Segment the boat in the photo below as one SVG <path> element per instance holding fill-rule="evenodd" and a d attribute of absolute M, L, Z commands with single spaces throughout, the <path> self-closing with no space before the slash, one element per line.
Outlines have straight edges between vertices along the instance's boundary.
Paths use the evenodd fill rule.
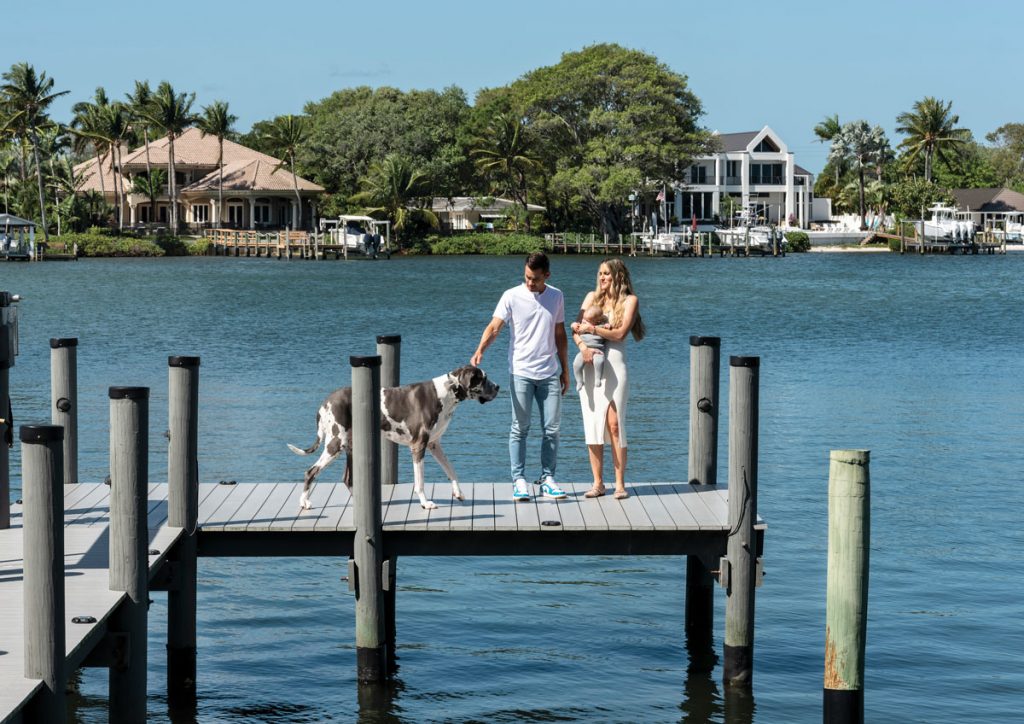
<path fill-rule="evenodd" d="M 734 225 L 727 227 L 721 227 L 714 229 L 722 244 L 735 249 L 742 249 L 764 254 L 773 252 L 773 239 L 778 239 L 779 252 L 784 252 L 786 241 L 782 231 L 762 223 L 757 223 L 758 219 L 754 207 L 737 212 Z"/>
<path fill-rule="evenodd" d="M 925 239 L 958 242 L 971 242 L 975 235 L 975 226 L 973 221 L 956 219 L 956 210 L 944 203 L 937 203 L 928 209 L 931 214 L 931 219 L 922 221 L 923 227 L 923 235 Z"/>
<path fill-rule="evenodd" d="M 321 218 L 319 229 L 327 235 L 326 244 L 343 247 L 349 252 L 361 253 L 374 258 L 382 253 L 390 257 L 390 222 L 378 220 L 368 216 L 356 215 L 342 215 L 334 219 Z M 380 232 L 382 227 L 384 231 L 383 237 Z"/>
<path fill-rule="evenodd" d="M 660 254 L 682 255 L 690 253 L 692 249 L 692 245 L 689 239 L 689 235 L 682 232 L 661 232 L 651 236 L 644 237 L 643 242 L 645 250 L 649 253 Z"/>

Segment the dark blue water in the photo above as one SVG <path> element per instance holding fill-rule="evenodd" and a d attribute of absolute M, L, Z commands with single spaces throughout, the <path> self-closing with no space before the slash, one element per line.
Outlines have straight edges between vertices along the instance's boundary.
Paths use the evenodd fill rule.
<path fill-rule="evenodd" d="M 768 523 L 765 586 L 758 590 L 753 701 L 733 701 L 722 691 L 720 662 L 710 673 L 692 672 L 683 634 L 684 561 L 680 558 L 410 558 L 400 561 L 397 623 L 399 672 L 388 692 L 359 692 L 354 681 L 353 600 L 346 590 L 344 561 L 325 559 L 201 559 L 199 601 L 199 721 L 717 721 L 808 722 L 821 720 L 829 449 L 872 450 L 872 544 L 865 696 L 867 721 L 1012 721 L 1024 704 L 1022 435 L 1024 431 L 1024 255 L 955 258 L 817 254 L 774 259 L 638 259 L 629 261 L 650 337 L 631 347 L 630 480 L 682 479 L 686 473 L 689 335 L 720 335 L 723 355 L 761 356 L 759 510 Z M 203 482 L 299 480 L 307 463 L 284 446 L 312 441 L 314 408 L 328 390 L 349 382 L 348 355 L 374 353 L 376 334 L 402 334 L 402 380 L 426 379 L 468 361 L 502 290 L 518 282 L 523 268 L 519 258 L 415 258 L 349 263 L 227 259 L 110 260 L 0 266 L 0 288 L 21 294 L 21 354 L 10 376 L 17 422 L 49 419 L 49 337 L 78 336 L 81 478 L 99 481 L 107 474 L 109 385 L 151 386 L 151 480 L 165 479 L 167 355 L 201 355 L 200 468 Z M 444 443 L 462 480 L 505 482 L 509 409 L 505 392 L 496 403 L 461 407 Z M 576 398 L 564 404 L 559 479 L 590 479 Z M 153 596 L 149 689 L 151 720 L 167 722 L 162 631 L 164 595 Z M 555 258 L 551 281 L 574 307 L 594 283 L 596 258 Z M 79 722 L 105 722 L 106 676 L 90 669 L 80 676 Z M 485 355 L 484 368 L 504 382 L 507 334 Z M 714 651 L 721 652 L 725 596 L 716 594 Z M 722 434 L 719 469 L 725 483 L 727 440 Z M 443 481 L 440 468 L 428 461 L 428 480 Z M 399 475 L 411 478 L 411 464 L 403 452 Z M 12 455 L 12 483 L 19 482 L 17 448 Z"/>

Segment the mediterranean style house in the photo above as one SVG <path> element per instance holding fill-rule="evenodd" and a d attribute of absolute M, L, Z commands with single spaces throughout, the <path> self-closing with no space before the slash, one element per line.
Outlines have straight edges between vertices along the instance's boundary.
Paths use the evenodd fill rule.
<path fill-rule="evenodd" d="M 468 230 L 477 228 L 481 225 L 491 224 L 505 215 L 509 209 L 518 205 L 514 202 L 503 198 L 490 199 L 471 197 L 433 197 L 431 210 L 437 216 L 440 227 L 443 231 Z M 543 214 L 547 209 L 542 205 L 526 204 L 527 211 L 531 214 Z"/>
<path fill-rule="evenodd" d="M 766 125 L 759 131 L 715 135 L 719 150 L 694 160 L 686 175 L 686 182 L 664 192 L 667 214 L 675 218 L 678 225 L 686 226 L 693 217 L 701 224 L 728 222 L 722 211 L 722 198 L 729 195 L 735 202 L 735 208 L 753 212 L 752 216 L 768 223 L 807 227 L 812 219 L 814 175 L 797 165 L 793 154 L 779 136 Z"/>
<path fill-rule="evenodd" d="M 223 213 L 221 227 L 238 229 L 295 228 L 294 219 L 298 219 L 299 202 L 295 192 L 296 182 L 301 203 L 301 229 L 315 229 L 317 201 L 326 189 L 280 167 L 280 160 L 225 139 L 223 151 Z M 119 170 L 111 164 L 109 155 L 103 159 L 102 169 L 95 157 L 76 166 L 75 170 L 85 178 L 78 192 L 102 191 L 107 203 L 117 206 L 115 181 L 123 175 L 127 207 L 125 211 L 126 226 L 168 224 L 170 220 L 170 201 L 167 186 L 156 200 L 154 209 L 148 196 L 131 192 L 133 177 L 147 174 L 147 165 L 169 171 L 169 144 L 165 136 L 142 147 L 123 153 Z M 174 141 L 174 150 L 179 222 L 191 230 L 216 226 L 218 215 L 218 139 L 191 127 Z"/>
<path fill-rule="evenodd" d="M 1021 221 L 1024 217 L 1024 194 L 1007 188 L 973 188 L 971 189 L 953 189 L 952 193 L 955 199 L 959 218 L 971 219 L 977 229 L 986 229 L 995 226 L 999 228 L 1008 221 Z"/>

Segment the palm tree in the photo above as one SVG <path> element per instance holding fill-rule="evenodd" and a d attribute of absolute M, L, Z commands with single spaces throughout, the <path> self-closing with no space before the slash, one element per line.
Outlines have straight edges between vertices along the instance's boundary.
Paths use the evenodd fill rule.
<path fill-rule="evenodd" d="M 144 176 L 140 175 L 135 175 L 132 180 L 132 192 L 138 194 L 146 196 L 150 202 L 150 222 L 156 221 L 156 199 L 162 193 L 166 183 L 167 177 L 166 171 L 157 167 Z"/>
<path fill-rule="evenodd" d="M 860 120 L 843 125 L 840 131 L 834 138 L 828 160 L 843 163 L 852 160 L 858 172 L 859 196 L 859 208 L 861 219 L 861 230 L 866 230 L 865 169 L 879 162 L 889 147 L 884 131 L 880 126 L 871 127 L 866 121 Z"/>
<path fill-rule="evenodd" d="M 110 150 L 111 166 L 117 200 L 119 230 L 124 228 L 125 207 L 126 203 L 125 199 L 124 180 L 121 164 L 121 156 L 122 144 L 130 132 L 130 122 L 126 106 L 118 101 L 102 107 L 98 115 L 100 125 L 99 131 L 108 144 Z"/>
<path fill-rule="evenodd" d="M 813 131 L 817 137 L 819 142 L 823 143 L 833 141 L 840 131 L 841 127 L 838 114 L 834 114 L 827 117 L 820 123 L 815 126 Z M 841 168 L 839 163 L 835 166 L 836 180 L 836 186 L 838 187 L 840 180 Z"/>
<path fill-rule="evenodd" d="M 275 172 L 287 164 L 293 176 L 294 189 L 296 197 L 298 218 L 293 221 L 293 228 L 300 228 L 302 223 L 302 205 L 297 182 L 298 178 L 295 165 L 295 157 L 297 149 L 305 140 L 308 133 L 305 118 L 289 114 L 275 118 L 265 130 L 263 140 L 267 147 L 273 155 L 283 158 L 275 168 Z"/>
<path fill-rule="evenodd" d="M 222 222 L 223 208 L 223 151 L 225 138 L 234 131 L 233 125 L 238 117 L 229 112 L 228 103 L 224 101 L 215 101 L 214 103 L 203 108 L 203 113 L 196 123 L 203 136 L 212 135 L 218 139 L 218 168 L 219 172 L 218 185 L 218 212 L 215 227 L 220 228 Z"/>
<path fill-rule="evenodd" d="M 438 225 L 437 217 L 430 210 L 416 207 L 417 201 L 429 195 L 427 176 L 414 168 L 409 160 L 397 154 L 390 154 L 383 159 L 372 163 L 362 181 L 362 190 L 350 198 L 351 202 L 364 205 L 366 214 L 382 215 L 392 220 L 396 233 L 400 233 L 411 226 L 414 221 L 423 220 L 436 229 Z"/>
<path fill-rule="evenodd" d="M 923 156 L 924 164 L 924 177 L 927 182 L 932 180 L 933 159 L 937 158 L 948 164 L 962 153 L 962 149 L 971 138 L 970 129 L 956 128 L 960 116 L 951 113 L 952 101 L 944 102 L 930 96 L 914 103 L 913 111 L 900 113 L 897 117 L 897 131 L 908 136 L 898 146 L 907 151 L 906 161 L 909 166 Z"/>
<path fill-rule="evenodd" d="M 508 194 L 527 211 L 527 173 L 541 168 L 541 162 L 533 152 L 532 141 L 523 120 L 507 114 L 498 113 L 489 122 L 486 135 L 475 140 L 475 147 L 469 152 L 475 159 L 477 167 L 484 175 L 492 179 L 493 191 Z"/>
<path fill-rule="evenodd" d="M 147 81 L 135 81 L 135 87 L 132 93 L 126 94 L 127 102 L 127 110 L 133 126 L 136 131 L 141 130 L 143 134 L 145 152 L 147 175 L 152 173 L 149 149 L 149 132 L 150 122 L 145 118 L 145 113 L 149 108 L 153 98 L 153 94 Z"/>
<path fill-rule="evenodd" d="M 105 184 L 103 170 L 103 162 L 108 146 L 102 132 L 102 109 L 109 105 L 109 100 L 103 87 L 97 87 L 93 101 L 80 101 L 72 107 L 73 118 L 70 129 L 75 136 L 73 147 L 76 152 L 82 153 L 88 145 L 92 145 L 96 158 L 97 172 L 100 188 L 100 193 L 105 195 Z"/>
<path fill-rule="evenodd" d="M 69 91 L 53 92 L 54 80 L 42 72 L 37 76 L 34 67 L 26 63 L 17 63 L 8 71 L 3 74 L 4 83 L 0 89 L 13 113 L 8 122 L 15 125 L 21 132 L 28 135 L 32 146 L 37 178 L 41 221 L 45 244 L 49 241 L 46 218 L 42 171 L 39 156 L 39 146 L 37 128 L 47 120 L 47 110 L 55 99 Z"/>
<path fill-rule="evenodd" d="M 158 88 L 149 107 L 141 112 L 142 116 L 165 134 L 168 140 L 168 175 L 171 210 L 170 214 L 172 233 L 176 234 L 178 230 L 177 195 L 175 172 L 174 140 L 195 122 L 195 118 L 190 111 L 196 94 L 176 93 L 170 83 L 163 81 Z"/>

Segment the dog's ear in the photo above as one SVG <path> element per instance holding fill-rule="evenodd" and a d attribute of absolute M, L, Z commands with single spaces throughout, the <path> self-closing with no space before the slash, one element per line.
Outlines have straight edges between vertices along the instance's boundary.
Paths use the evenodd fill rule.
<path fill-rule="evenodd" d="M 469 365 L 458 368 L 453 374 L 455 381 L 454 392 L 458 401 L 463 401 L 467 399 L 474 380 L 474 374 L 479 372 L 477 368 Z"/>

